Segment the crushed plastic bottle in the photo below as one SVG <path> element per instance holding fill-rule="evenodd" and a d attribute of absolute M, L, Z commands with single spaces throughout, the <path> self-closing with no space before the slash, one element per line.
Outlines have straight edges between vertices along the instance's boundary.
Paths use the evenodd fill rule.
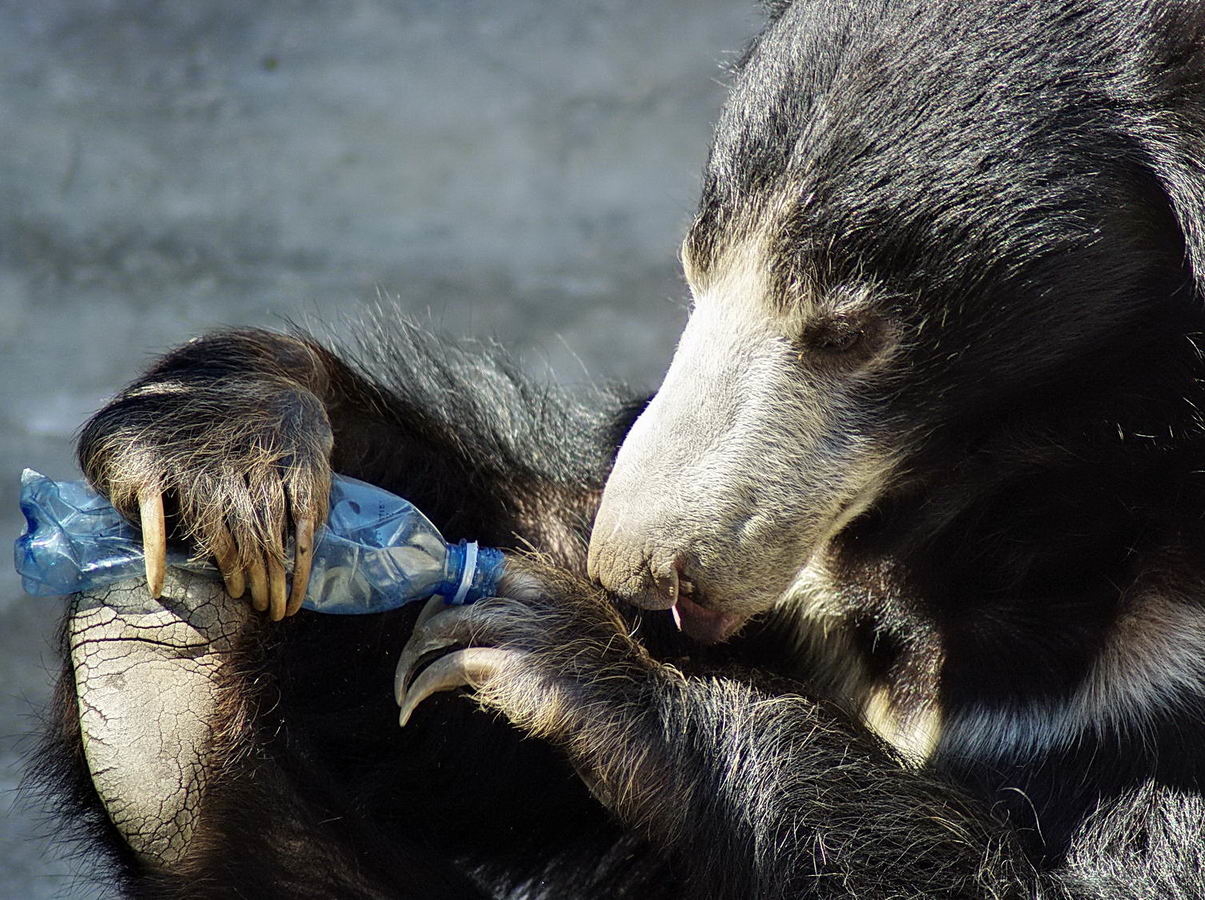
<path fill-rule="evenodd" d="M 384 490 L 349 477 L 333 476 L 328 522 L 316 532 L 311 577 L 303 608 L 324 613 L 357 614 L 382 612 L 439 594 L 450 604 L 465 604 L 495 593 L 504 562 L 503 552 L 464 541 L 449 545 L 430 522 L 413 504 Z M 22 472 L 20 504 L 27 526 L 15 544 L 15 562 L 26 593 L 37 596 L 63 596 L 145 576 L 141 536 L 106 500 L 83 481 L 57 482 L 28 468 Z M 174 567 L 219 578 L 218 569 L 208 560 L 191 558 L 178 549 L 169 549 L 167 563 Z"/>

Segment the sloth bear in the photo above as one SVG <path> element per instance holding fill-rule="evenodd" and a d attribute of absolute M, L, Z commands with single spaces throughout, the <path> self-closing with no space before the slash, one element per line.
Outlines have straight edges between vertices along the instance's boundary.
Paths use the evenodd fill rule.
<path fill-rule="evenodd" d="M 132 896 L 655 898 L 919 897 L 1164 898 L 1205 896 L 1205 361 L 1198 346 L 1205 329 L 1205 5 L 1167 0 L 801 0 L 779 4 L 735 70 L 682 256 L 695 306 L 662 388 L 651 400 L 599 394 L 582 400 L 527 382 L 493 349 L 440 342 L 408 326 L 379 322 L 354 353 L 305 336 L 234 330 L 198 339 L 169 354 L 87 424 L 79 449 L 86 475 L 133 519 L 159 520 L 222 564 L 230 592 L 256 607 L 229 647 L 206 790 L 192 797 L 198 825 L 172 865 L 153 865 L 123 845 L 91 783 L 69 671 L 44 764 Z M 518 551 L 504 596 L 471 606 L 357 618 L 293 615 L 285 569 L 295 544 L 299 584 L 332 469 L 410 496 L 446 533 Z M 477 702 L 441 693 L 466 685 Z"/>

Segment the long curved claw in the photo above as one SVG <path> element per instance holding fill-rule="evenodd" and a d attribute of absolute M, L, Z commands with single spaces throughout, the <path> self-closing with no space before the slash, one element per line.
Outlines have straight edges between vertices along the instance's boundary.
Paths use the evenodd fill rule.
<path fill-rule="evenodd" d="M 435 595 L 428 599 L 421 610 L 414 626 L 413 632 L 418 632 L 434 616 L 448 609 L 448 605 L 441 596 Z"/>
<path fill-rule="evenodd" d="M 294 547 L 294 561 L 291 591 L 285 612 L 285 616 L 291 616 L 300 609 L 308 591 L 313 559 L 315 522 L 313 518 L 306 517 L 298 520 L 296 524 Z"/>
<path fill-rule="evenodd" d="M 261 612 L 268 610 L 270 602 L 268 577 L 263 558 L 255 554 L 248 564 L 247 572 L 251 593 L 252 606 L 256 611 Z"/>
<path fill-rule="evenodd" d="M 510 651 L 493 648 L 471 648 L 451 653 L 437 660 L 424 670 L 399 700 L 400 711 L 399 725 L 404 727 L 420 703 L 437 692 L 454 690 L 463 687 L 477 688 L 485 684 L 505 665 L 513 661 L 520 655 L 522 651 Z"/>
<path fill-rule="evenodd" d="M 220 533 L 219 544 L 215 549 L 215 559 L 222 576 L 228 596 L 238 600 L 246 590 L 246 581 L 242 570 L 239 565 L 235 543 L 228 529 L 223 526 Z"/>
<path fill-rule="evenodd" d="M 420 614 L 411 636 L 403 650 L 396 667 L 394 687 L 395 699 L 401 705 L 414 669 L 421 659 L 430 653 L 467 642 L 469 635 L 468 621 L 470 608 L 462 606 L 448 607 L 439 597 L 433 597 Z"/>
<path fill-rule="evenodd" d="M 281 621 L 284 617 L 286 612 L 287 592 L 285 569 L 275 556 L 269 555 L 266 560 L 269 596 L 269 614 L 271 621 Z"/>
<path fill-rule="evenodd" d="M 145 569 L 148 590 L 152 598 L 157 599 L 161 596 L 164 584 L 166 563 L 166 533 L 165 518 L 162 494 L 157 490 L 143 490 L 138 497 L 143 544 Z"/>

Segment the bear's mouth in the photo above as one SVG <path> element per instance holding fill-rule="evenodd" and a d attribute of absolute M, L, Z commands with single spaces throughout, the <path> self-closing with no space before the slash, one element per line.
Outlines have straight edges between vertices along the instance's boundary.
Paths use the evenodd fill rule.
<path fill-rule="evenodd" d="M 683 576 L 679 576 L 674 604 L 670 608 L 670 613 L 677 628 L 691 638 L 703 644 L 713 644 L 722 642 L 733 635 L 744 623 L 746 617 L 707 608 L 690 580 Z"/>

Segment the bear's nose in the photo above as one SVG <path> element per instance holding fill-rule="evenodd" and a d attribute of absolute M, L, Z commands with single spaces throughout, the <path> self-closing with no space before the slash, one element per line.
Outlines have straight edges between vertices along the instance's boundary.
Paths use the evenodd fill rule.
<path fill-rule="evenodd" d="M 677 602 L 683 581 L 682 575 L 684 554 L 668 543 L 666 537 L 647 524 L 612 519 L 603 508 L 596 520 L 588 555 L 588 575 L 626 602 L 638 607 L 651 610 L 671 609 Z"/>

